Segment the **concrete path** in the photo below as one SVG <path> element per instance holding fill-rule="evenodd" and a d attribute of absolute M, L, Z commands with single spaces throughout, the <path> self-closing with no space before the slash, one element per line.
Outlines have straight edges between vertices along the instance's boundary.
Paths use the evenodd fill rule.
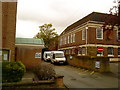
<path fill-rule="evenodd" d="M 29 82 L 33 81 L 33 79 L 35 76 L 33 72 L 29 71 L 25 72 L 25 73 L 23 77 L 21 82 Z"/>

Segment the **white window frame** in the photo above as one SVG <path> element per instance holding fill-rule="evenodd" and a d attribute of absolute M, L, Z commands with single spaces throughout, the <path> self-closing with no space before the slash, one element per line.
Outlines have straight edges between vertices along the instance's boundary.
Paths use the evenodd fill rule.
<path fill-rule="evenodd" d="M 96 29 L 96 39 L 101 40 L 103 40 L 103 29 L 99 27 L 97 28 Z M 98 30 L 102 31 L 101 32 L 101 36 L 100 34 L 101 37 L 98 37 L 98 32 L 99 34 Z"/>
<path fill-rule="evenodd" d="M 75 36 L 76 36 L 74 32 L 73 37 L 73 42 L 75 42 Z"/>
<path fill-rule="evenodd" d="M 114 48 L 112 47 L 108 47 L 107 50 L 108 51 L 108 48 L 112 48 L 112 54 L 110 54 L 108 53 L 108 56 L 114 56 Z"/>
<path fill-rule="evenodd" d="M 82 40 L 85 40 L 86 38 L 86 30 L 84 28 L 82 31 Z"/>

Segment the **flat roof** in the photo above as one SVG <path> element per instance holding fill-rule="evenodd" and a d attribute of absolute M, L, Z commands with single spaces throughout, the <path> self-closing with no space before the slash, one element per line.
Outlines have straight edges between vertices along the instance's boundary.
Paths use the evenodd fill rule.
<path fill-rule="evenodd" d="M 15 43 L 18 44 L 26 44 L 39 45 L 44 45 L 44 43 L 43 39 L 39 39 L 31 38 L 16 38 L 16 39 Z"/>

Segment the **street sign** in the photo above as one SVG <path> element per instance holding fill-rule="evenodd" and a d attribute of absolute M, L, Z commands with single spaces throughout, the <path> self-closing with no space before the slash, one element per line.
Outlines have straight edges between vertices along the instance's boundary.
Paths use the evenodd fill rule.
<path fill-rule="evenodd" d="M 98 52 L 103 52 L 103 47 L 98 47 Z"/>
<path fill-rule="evenodd" d="M 35 58 L 41 58 L 41 53 L 37 53 L 39 52 L 35 53 Z"/>
<path fill-rule="evenodd" d="M 100 63 L 101 62 L 97 61 L 95 63 L 95 68 L 99 69 L 100 67 Z"/>

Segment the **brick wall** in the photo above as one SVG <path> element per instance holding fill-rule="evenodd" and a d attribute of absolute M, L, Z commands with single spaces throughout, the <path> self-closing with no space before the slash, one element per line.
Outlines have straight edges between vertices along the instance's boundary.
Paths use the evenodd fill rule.
<path fill-rule="evenodd" d="M 42 50 L 43 46 L 37 45 L 26 45 L 22 44 L 24 45 L 20 44 L 22 45 L 16 45 L 16 55 L 15 60 L 17 61 L 21 61 L 26 67 L 27 68 L 29 69 L 41 63 L 41 58 L 35 58 L 35 54 L 37 53 L 41 53 L 42 55 Z"/>
<path fill-rule="evenodd" d="M 105 57 L 95 57 L 91 58 L 93 57 L 84 56 L 80 56 L 72 55 L 72 59 L 71 60 L 69 55 L 66 55 L 69 66 L 70 65 L 77 67 L 86 69 L 95 71 L 100 72 L 110 72 L 109 62 L 109 58 Z M 98 69 L 96 66 L 96 62 L 100 62 L 100 66 Z"/>
<path fill-rule="evenodd" d="M 15 41 L 16 27 L 16 20 L 17 6 L 17 2 L 4 2 L 0 3 L 0 7 L 1 5 L 3 6 L 1 7 L 0 8 L 1 11 L 2 9 L 2 49 L 6 49 L 10 50 L 9 55 L 10 55 L 9 59 L 10 61 L 14 61 L 15 53 Z"/>
<path fill-rule="evenodd" d="M 87 51 L 88 55 L 93 55 L 93 52 L 92 51 L 96 52 L 94 54 L 95 57 L 97 54 L 97 47 L 101 45 L 105 45 L 103 46 L 104 50 L 104 56 L 108 56 L 108 52 L 107 47 L 114 47 L 114 57 L 118 57 L 118 51 L 117 49 L 119 45 L 120 47 L 120 41 L 117 40 L 117 30 L 113 30 L 111 35 L 110 36 L 111 39 L 109 40 L 107 40 L 107 31 L 103 32 L 103 39 L 99 40 L 101 39 L 96 39 L 96 29 L 97 27 L 101 27 L 101 24 L 93 24 L 89 23 L 87 24 L 82 26 L 74 29 L 65 33 L 60 36 L 60 40 L 61 38 L 63 39 L 62 42 L 63 44 L 61 45 L 59 45 L 59 49 L 66 50 L 76 48 L 82 47 L 86 47 L 86 40 L 82 40 L 82 30 L 85 30 L 85 27 L 88 27 L 87 33 L 87 45 L 93 45 L 91 46 L 87 46 L 89 48 L 88 50 L 90 51 Z M 75 33 L 75 42 L 71 43 L 68 43 L 64 44 L 64 38 L 69 36 L 74 33 Z M 66 41 L 67 43 L 68 41 L 68 39 L 67 37 Z M 85 37 L 86 38 L 86 35 Z M 70 38 L 71 40 L 71 37 Z"/>

